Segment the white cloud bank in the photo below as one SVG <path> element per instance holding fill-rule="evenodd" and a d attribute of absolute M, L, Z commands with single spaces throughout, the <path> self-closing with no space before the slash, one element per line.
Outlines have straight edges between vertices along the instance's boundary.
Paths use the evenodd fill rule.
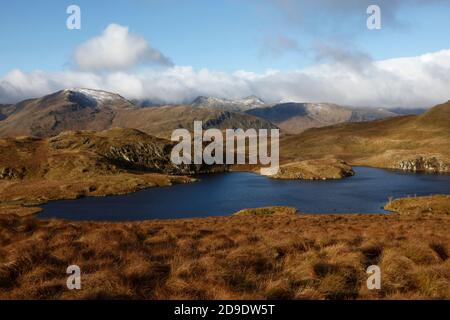
<path fill-rule="evenodd" d="M 117 24 L 110 24 L 103 32 L 100 36 L 95 37 L 80 45 L 76 50 L 74 54 L 75 63 L 81 70 L 88 71 L 113 70 L 123 70 L 140 63 L 154 63 L 162 65 L 172 65 L 172 62 L 159 51 L 151 47 L 144 38 L 130 34 L 128 28 Z"/>
<path fill-rule="evenodd" d="M 450 99 L 450 49 L 413 57 L 409 57 L 379 61 L 373 61 L 367 56 L 330 47 L 322 46 L 319 51 L 318 65 L 306 69 L 284 72 L 274 70 L 263 73 L 257 73 L 240 70 L 233 73 L 226 73 L 206 69 L 196 70 L 188 66 L 170 66 L 163 68 L 130 71 L 130 67 L 146 61 L 150 61 L 165 65 L 170 64 L 170 60 L 154 49 L 142 38 L 129 34 L 126 27 L 110 24 L 102 34 L 81 45 L 76 51 L 74 57 L 79 69 L 70 71 L 52 72 L 37 71 L 26 73 L 18 69 L 11 71 L 0 78 L 0 103 L 11 103 L 34 97 L 39 97 L 65 88 L 80 87 L 105 90 L 118 93 L 130 99 L 148 99 L 156 102 L 175 103 L 189 102 L 199 95 L 215 96 L 225 98 L 240 98 L 254 94 L 259 96 L 268 102 L 288 101 L 311 102 L 331 102 L 344 105 L 390 107 L 420 107 L 431 106 Z"/>
<path fill-rule="evenodd" d="M 240 71 L 230 74 L 204 69 L 197 71 L 190 67 L 177 66 L 161 70 L 149 70 L 137 73 L 119 72 L 112 72 L 100 75 L 92 72 L 70 71 L 57 73 L 50 73 L 39 71 L 29 73 L 13 70 L 0 79 L 0 102 L 15 102 L 27 98 L 41 96 L 68 87 L 85 87 L 117 92 L 131 99 L 147 99 L 172 103 L 180 103 L 189 101 L 200 95 L 208 95 L 231 98 L 238 98 L 253 94 L 260 96 L 267 101 L 274 102 L 282 100 L 319 102 L 323 101 L 355 106 L 412 107 L 430 106 L 450 99 L 450 49 L 413 57 L 370 62 L 362 69 L 356 69 L 352 66 L 338 62 L 320 65 L 303 70 L 289 72 L 271 71 L 262 74 Z"/>

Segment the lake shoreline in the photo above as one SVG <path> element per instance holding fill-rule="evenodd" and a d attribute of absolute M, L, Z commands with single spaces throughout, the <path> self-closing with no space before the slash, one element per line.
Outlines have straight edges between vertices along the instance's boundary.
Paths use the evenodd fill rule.
<path fill-rule="evenodd" d="M 402 172 L 393 173 L 385 170 L 362 167 L 355 167 L 356 175 L 343 180 L 278 180 L 259 175 L 254 172 L 230 172 L 212 175 L 206 174 L 194 177 L 200 182 L 184 185 L 175 185 L 170 188 L 152 188 L 121 196 L 114 196 L 98 198 L 87 197 L 73 201 L 54 201 L 44 206 L 44 211 L 38 214 L 39 218 L 58 218 L 72 220 L 110 221 L 133 221 L 137 220 L 197 218 L 212 216 L 228 216 L 244 208 L 258 208 L 266 206 L 283 206 L 294 207 L 303 214 L 389 214 L 383 207 L 392 198 L 401 198 L 407 196 L 426 196 L 448 193 L 447 180 L 439 176 L 410 174 Z M 390 179 L 394 185 L 385 188 L 385 181 Z"/>
<path fill-rule="evenodd" d="M 146 186 L 145 185 L 129 190 L 114 192 L 103 194 L 80 194 L 73 196 L 61 196 L 46 200 L 26 199 L 15 201 L 5 201 L 0 204 L 0 208 L 3 214 L 13 213 L 20 216 L 37 215 L 44 209 L 42 207 L 51 202 L 58 201 L 82 199 L 88 197 L 103 198 L 124 195 L 129 195 L 143 190 L 147 190 L 151 188 L 157 188 L 170 187 L 179 184 L 202 182 L 200 176 L 205 176 L 243 172 L 258 175 L 260 175 L 259 171 L 248 167 L 243 170 L 237 170 L 232 167 L 230 171 L 222 172 L 214 172 L 205 174 L 195 175 L 187 177 L 179 176 L 167 176 L 171 182 L 159 184 L 153 184 Z M 352 165 L 352 167 L 359 168 L 370 168 L 384 170 L 390 172 L 409 175 L 448 176 L 448 174 L 444 173 L 424 172 L 408 172 L 403 170 L 390 168 L 382 168 L 367 166 Z M 329 212 L 325 213 L 303 213 L 306 214 L 359 214 L 354 212 L 338 213 Z M 325 181 L 336 180 L 334 179 L 301 179 L 305 181 L 314 180 Z M 386 214 L 386 212 L 379 211 L 381 212 L 373 212 L 373 214 Z M 347 176 L 344 176 L 340 179 L 348 179 L 351 175 Z M 147 174 L 136 174 L 139 176 L 144 176 Z"/>

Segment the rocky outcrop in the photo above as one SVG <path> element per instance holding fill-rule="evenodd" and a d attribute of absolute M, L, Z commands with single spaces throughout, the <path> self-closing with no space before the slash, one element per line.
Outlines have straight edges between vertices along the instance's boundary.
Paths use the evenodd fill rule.
<path fill-rule="evenodd" d="M 107 158 L 120 166 L 137 169 L 151 171 L 159 171 L 161 172 L 174 171 L 174 169 L 170 162 L 168 155 L 169 151 L 165 145 L 159 144 L 150 144 L 137 142 L 136 144 L 128 144 L 115 146 L 111 146 L 108 152 L 103 155 Z"/>
<path fill-rule="evenodd" d="M 26 168 L 20 168 L 2 167 L 4 168 L 0 168 L 0 180 L 4 180 L 21 179 L 26 175 Z"/>
<path fill-rule="evenodd" d="M 150 172 L 177 175 L 185 175 L 214 172 L 222 172 L 227 170 L 227 165 L 216 165 L 212 166 L 202 165 L 176 165 L 171 160 L 171 153 L 175 143 L 171 141 L 150 136 L 137 130 L 129 129 L 116 128 L 97 133 L 84 131 L 65 132 L 49 140 L 50 147 L 54 150 L 59 152 L 66 151 L 78 151 L 87 152 L 101 157 L 102 162 L 120 169 L 142 172 Z"/>
<path fill-rule="evenodd" d="M 420 156 L 413 159 L 403 160 L 399 161 L 395 166 L 396 169 L 413 172 L 423 172 L 442 173 L 446 173 L 450 172 L 450 164 L 446 163 L 443 161 L 435 157 L 428 158 Z"/>
<path fill-rule="evenodd" d="M 193 174 L 215 172 L 222 172 L 227 170 L 227 165 L 216 165 L 212 166 L 202 165 L 176 165 L 171 161 L 170 156 L 173 145 L 172 144 L 152 143 L 147 143 L 137 142 L 139 143 L 115 146 L 111 146 L 108 151 L 104 156 L 117 165 L 121 167 L 143 171 L 148 171 L 159 172 L 169 174 Z"/>

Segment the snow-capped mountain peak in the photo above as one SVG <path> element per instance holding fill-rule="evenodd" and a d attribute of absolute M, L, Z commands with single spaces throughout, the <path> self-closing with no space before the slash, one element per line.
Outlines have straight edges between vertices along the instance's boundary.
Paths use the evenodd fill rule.
<path fill-rule="evenodd" d="M 257 106 L 261 106 L 265 105 L 265 102 L 261 99 L 258 97 L 254 95 L 252 95 L 245 98 L 238 100 L 238 102 L 248 106 L 256 107 Z"/>
<path fill-rule="evenodd" d="M 84 107 L 86 106 L 98 108 L 131 108 L 135 107 L 132 103 L 123 97 L 121 95 L 101 90 L 90 89 L 84 88 L 70 88 L 62 91 L 64 98 L 69 101 Z"/>
<path fill-rule="evenodd" d="M 213 97 L 207 96 L 198 96 L 192 103 L 192 105 L 212 106 L 215 104 L 231 104 L 234 102 L 230 100 Z"/>
<path fill-rule="evenodd" d="M 96 103 L 100 103 L 109 102 L 116 100 L 123 100 L 125 99 L 121 96 L 117 94 L 108 92 L 107 91 L 91 89 L 83 88 L 72 88 L 68 89 L 65 89 L 64 92 L 68 94 L 78 94 L 82 95 L 86 98 L 95 101 Z"/>
<path fill-rule="evenodd" d="M 221 108 L 233 110 L 243 111 L 254 108 L 262 107 L 266 105 L 263 100 L 258 97 L 254 96 L 250 96 L 242 99 L 233 100 L 207 96 L 199 96 L 190 104 L 193 106 L 200 107 Z"/>

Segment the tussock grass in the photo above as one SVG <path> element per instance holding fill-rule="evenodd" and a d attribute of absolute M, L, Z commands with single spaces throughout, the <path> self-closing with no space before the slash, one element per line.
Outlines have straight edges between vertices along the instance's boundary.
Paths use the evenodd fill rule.
<path fill-rule="evenodd" d="M 0 216 L 0 299 L 405 299 L 450 299 L 450 219 L 448 215 L 434 215 L 398 214 L 388 215 L 266 215 L 265 214 L 165 221 L 151 221 L 131 223 L 71 222 L 56 220 L 41 220 L 10 215 Z M 82 272 L 82 290 L 70 291 L 66 289 L 66 267 L 73 264 L 79 265 Z M 379 265 L 382 272 L 382 290 L 369 291 L 366 286 L 366 268 L 373 264 Z"/>

